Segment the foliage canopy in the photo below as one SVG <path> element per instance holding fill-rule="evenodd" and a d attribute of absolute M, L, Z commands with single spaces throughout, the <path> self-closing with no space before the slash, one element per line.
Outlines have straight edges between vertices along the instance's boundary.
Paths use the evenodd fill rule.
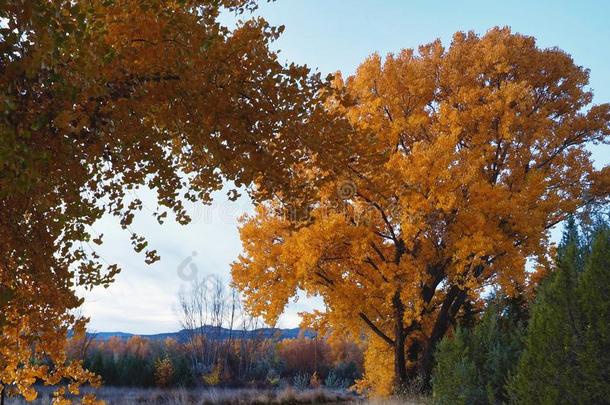
<path fill-rule="evenodd" d="M 133 190 L 143 186 L 157 191 L 158 208 L 154 215 L 161 224 L 170 211 L 180 224 L 190 221 L 182 202 L 188 200 L 210 203 L 210 193 L 220 188 L 224 180 L 232 181 L 239 187 L 257 181 L 259 194 L 300 158 L 302 139 L 307 139 L 304 123 L 316 108 L 312 101 L 322 82 L 305 67 L 280 64 L 268 45 L 282 32 L 261 19 L 246 19 L 231 30 L 219 22 L 219 14 L 227 10 L 242 15 L 257 6 L 255 0 L 117 1 L 8 1 L 0 3 L 0 206 L 3 214 L 0 220 L 0 385 L 12 384 L 29 400 L 37 395 L 31 386 L 37 377 L 52 385 L 69 376 L 76 381 L 96 380 L 76 363 L 67 362 L 62 346 L 68 329 L 82 333 L 82 320 L 75 319 L 70 310 L 81 305 L 74 288 L 109 284 L 119 270 L 116 264 L 103 262 L 93 246 L 102 242 L 102 235 L 92 234 L 91 225 L 104 214 L 115 215 L 130 236 L 135 251 L 144 253 L 147 264 L 160 258 L 130 226 L 142 203 Z"/>
<path fill-rule="evenodd" d="M 235 284 L 245 293 L 250 309 L 272 323 L 299 289 L 322 297 L 327 308 L 306 318 L 313 325 L 358 336 L 364 331 L 377 337 L 394 352 L 394 376 L 401 385 L 417 373 L 429 379 L 435 347 L 466 307 L 481 307 L 481 291 L 491 284 L 509 296 L 525 289 L 529 279 L 524 267 L 527 259 L 541 266 L 547 263 L 550 254 L 549 229 L 580 208 L 607 199 L 609 167 L 595 171 L 587 145 L 610 141 L 610 104 L 591 105 L 592 95 L 587 89 L 588 73 L 560 49 L 539 49 L 533 38 L 495 27 L 482 36 L 458 32 L 447 49 L 439 41 L 385 57 L 370 56 L 347 81 L 336 75 L 333 98 L 327 102 L 327 108 L 338 116 L 330 142 L 342 145 L 330 159 L 314 154 L 315 165 L 297 166 L 289 180 L 298 193 L 279 195 L 258 206 L 255 216 L 245 218 L 241 231 L 244 253 L 231 269 Z"/>

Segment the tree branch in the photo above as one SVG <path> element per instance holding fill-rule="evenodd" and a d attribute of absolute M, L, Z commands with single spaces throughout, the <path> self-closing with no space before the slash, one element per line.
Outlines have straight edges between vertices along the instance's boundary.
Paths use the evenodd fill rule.
<path fill-rule="evenodd" d="M 363 312 L 359 312 L 359 315 L 362 320 L 368 325 L 371 330 L 387 343 L 391 346 L 395 346 L 395 344 L 394 340 L 390 338 L 379 329 Z"/>

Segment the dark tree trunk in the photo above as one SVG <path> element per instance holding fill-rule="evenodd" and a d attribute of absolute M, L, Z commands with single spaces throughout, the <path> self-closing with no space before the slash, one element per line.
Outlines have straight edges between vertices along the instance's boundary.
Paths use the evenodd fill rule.
<path fill-rule="evenodd" d="M 467 294 L 465 290 L 461 290 L 458 286 L 454 286 L 449 289 L 441 307 L 431 334 L 423 350 L 420 360 L 419 369 L 419 373 L 426 387 L 430 387 L 430 382 L 434 364 L 434 355 L 437 345 L 444 336 L 455 317 L 465 301 Z"/>
<path fill-rule="evenodd" d="M 3 385 L 1 390 L 0 391 L 0 405 L 5 405 L 5 386 Z"/>
<path fill-rule="evenodd" d="M 467 298 L 467 290 L 461 288 L 457 285 L 453 285 L 449 289 L 446 294 L 438 314 L 431 334 L 426 344 L 422 349 L 419 365 L 419 374 L 423 380 L 425 387 L 430 388 L 431 376 L 434 364 L 434 354 L 437 346 L 440 341 L 445 335 L 449 327 L 455 320 L 460 309 L 464 304 Z M 472 275 L 476 278 L 480 276 L 485 268 L 485 265 L 477 265 Z M 493 263 L 493 258 L 487 257 L 487 264 Z"/>
<path fill-rule="evenodd" d="M 457 323 L 461 328 L 470 329 L 475 325 L 476 318 L 475 317 L 477 312 L 475 310 L 472 301 L 466 299 L 462 308 L 462 315 Z"/>
<path fill-rule="evenodd" d="M 431 377 L 433 369 L 434 363 L 434 352 L 438 343 L 430 340 L 424 349 L 421 356 L 419 368 L 418 373 L 420 377 L 421 377 L 425 387 L 429 388 L 431 384 Z"/>
<path fill-rule="evenodd" d="M 400 292 L 398 289 L 393 296 L 393 304 L 395 316 L 395 340 L 394 349 L 395 353 L 394 364 L 396 384 L 397 389 L 403 387 L 407 382 L 407 378 L 408 378 L 406 365 L 405 350 L 406 335 L 404 325 L 404 306 L 400 297 Z"/>

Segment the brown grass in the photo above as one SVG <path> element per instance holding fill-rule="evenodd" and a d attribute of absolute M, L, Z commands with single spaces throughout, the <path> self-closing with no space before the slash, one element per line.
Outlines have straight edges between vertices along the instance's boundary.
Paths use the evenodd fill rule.
<path fill-rule="evenodd" d="M 162 405 L 205 405 L 209 404 L 232 405 L 285 404 L 304 404 L 345 403 L 357 401 L 358 397 L 350 393 L 318 389 L 314 389 L 298 391 L 290 387 L 280 390 L 232 389 L 151 389 L 104 387 L 97 391 L 97 397 L 106 401 L 107 405 Z M 22 399 L 11 398 L 7 399 L 7 405 L 24 405 L 29 404 L 50 405 L 52 401 L 51 391 L 47 389 L 42 389 L 37 400 L 32 403 L 28 403 Z"/>
<path fill-rule="evenodd" d="M 199 405 L 256 405 L 271 404 L 280 405 L 321 404 L 370 405 L 424 405 L 428 402 L 424 398 L 400 399 L 365 399 L 348 392 L 319 389 L 296 390 L 291 387 L 278 390 L 238 389 L 147 389 L 133 388 L 103 387 L 97 391 L 97 397 L 106 401 L 107 405 Z M 43 389 L 37 400 L 32 403 L 28 403 L 21 399 L 7 399 L 7 405 L 26 405 L 30 404 L 43 405 L 51 405 L 51 390 Z"/>

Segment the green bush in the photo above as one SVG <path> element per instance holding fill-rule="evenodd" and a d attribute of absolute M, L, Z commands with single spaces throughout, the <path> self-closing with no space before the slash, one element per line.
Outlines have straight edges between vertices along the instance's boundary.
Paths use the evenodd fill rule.
<path fill-rule="evenodd" d="M 458 328 L 454 336 L 444 338 L 439 345 L 436 355 L 436 363 L 432 379 L 433 391 L 433 402 L 437 404 L 495 404 L 505 402 L 507 398 L 506 384 L 508 376 L 517 363 L 522 347 L 524 329 L 520 321 L 514 319 L 507 300 L 494 299 L 488 305 L 483 317 L 472 329 Z"/>

